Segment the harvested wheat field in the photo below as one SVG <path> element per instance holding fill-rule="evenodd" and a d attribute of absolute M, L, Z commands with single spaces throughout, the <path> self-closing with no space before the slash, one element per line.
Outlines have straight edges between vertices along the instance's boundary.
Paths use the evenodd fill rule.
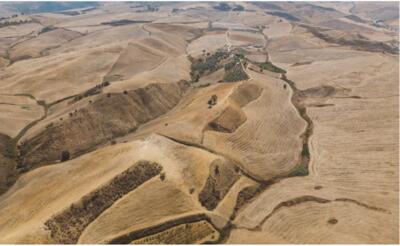
<path fill-rule="evenodd" d="M 399 2 L 266 2 L 0 2 L 0 243 L 17 244 L 303 244 L 352 244 L 399 243 Z"/>

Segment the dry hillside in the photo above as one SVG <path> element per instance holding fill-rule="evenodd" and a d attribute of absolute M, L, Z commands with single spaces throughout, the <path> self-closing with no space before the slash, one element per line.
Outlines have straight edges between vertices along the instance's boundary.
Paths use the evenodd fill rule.
<path fill-rule="evenodd" d="M 100 2 L 0 2 L 0 243 L 47 244 L 191 244 L 214 243 L 244 244 L 259 243 L 399 243 L 399 4 L 394 2 Z"/>

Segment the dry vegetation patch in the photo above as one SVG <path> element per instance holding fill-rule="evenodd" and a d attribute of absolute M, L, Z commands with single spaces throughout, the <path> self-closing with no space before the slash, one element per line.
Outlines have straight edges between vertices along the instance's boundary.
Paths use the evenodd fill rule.
<path fill-rule="evenodd" d="M 202 190 L 199 194 L 199 200 L 201 204 L 209 210 L 213 210 L 224 197 L 232 186 L 239 178 L 238 169 L 232 163 L 222 162 L 221 160 L 217 160 L 210 164 L 210 171 L 209 176 Z"/>
<path fill-rule="evenodd" d="M 107 184 L 83 198 L 80 202 L 71 204 L 70 208 L 64 211 L 50 219 L 45 224 L 51 231 L 51 237 L 59 243 L 76 243 L 83 230 L 97 217 L 117 200 L 140 185 L 156 175 L 159 174 L 162 168 L 159 164 L 145 161 L 139 161 L 135 165 L 117 176 Z"/>
<path fill-rule="evenodd" d="M 202 243 L 206 241 L 212 241 L 218 239 L 218 233 L 207 221 L 203 220 L 198 222 L 186 223 L 179 225 L 158 233 L 135 240 L 130 243 L 134 244 L 185 244 Z"/>
<path fill-rule="evenodd" d="M 113 138 L 132 132 L 140 125 L 165 113 L 176 105 L 179 101 L 187 88 L 187 83 L 165 84 L 160 85 L 154 84 L 125 93 L 101 94 L 93 103 L 89 104 L 75 112 L 70 113 L 65 116 L 65 120 L 61 121 L 57 118 L 47 124 L 45 128 L 32 137 L 24 140 L 21 146 L 21 153 L 24 158 L 23 166 L 30 168 L 38 164 L 46 164 L 59 159 L 60 153 L 64 150 L 68 150 L 74 156 L 84 153 L 98 145 Z M 82 136 L 83 132 L 86 137 Z"/>
<path fill-rule="evenodd" d="M 221 132 L 233 133 L 238 127 L 246 121 L 246 116 L 240 108 L 233 106 L 228 106 L 218 117 L 209 123 L 207 129 L 205 130 L 211 130 Z"/>

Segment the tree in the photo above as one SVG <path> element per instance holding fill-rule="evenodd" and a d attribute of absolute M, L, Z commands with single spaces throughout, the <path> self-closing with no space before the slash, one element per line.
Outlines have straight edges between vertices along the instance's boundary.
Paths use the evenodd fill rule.
<path fill-rule="evenodd" d="M 217 100 L 217 96 L 216 95 L 212 95 L 211 99 L 214 105 L 216 104 Z"/>
<path fill-rule="evenodd" d="M 68 150 L 63 150 L 61 153 L 60 161 L 62 162 L 66 161 L 70 159 L 70 154 Z"/>
<path fill-rule="evenodd" d="M 218 176 L 219 174 L 219 167 L 218 164 L 215 168 L 214 172 L 216 173 L 214 174 Z"/>
<path fill-rule="evenodd" d="M 210 99 L 208 101 L 209 108 L 210 108 L 214 105 L 216 105 L 217 101 L 217 96 L 216 95 L 212 95 Z"/>
<path fill-rule="evenodd" d="M 164 172 L 160 174 L 160 180 L 163 181 L 164 181 L 166 176 Z"/>

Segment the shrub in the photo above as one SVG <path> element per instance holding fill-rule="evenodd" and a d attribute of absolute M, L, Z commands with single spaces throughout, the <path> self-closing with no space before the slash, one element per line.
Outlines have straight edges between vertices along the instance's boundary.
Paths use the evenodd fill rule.
<path fill-rule="evenodd" d="M 191 72 L 192 80 L 194 80 L 196 75 L 201 76 L 207 72 L 211 73 L 219 69 L 221 66 L 219 63 L 220 61 L 229 57 L 229 53 L 224 51 L 218 51 L 213 54 L 208 56 L 204 59 L 200 59 L 196 60 L 190 57 L 189 58 L 192 62 L 191 68 Z M 198 81 L 198 78 L 195 79 Z"/>
<path fill-rule="evenodd" d="M 323 188 L 323 187 L 319 185 L 314 187 L 315 190 L 319 190 Z"/>
<path fill-rule="evenodd" d="M 289 177 L 300 176 L 304 176 L 308 175 L 308 168 L 302 164 L 297 165 L 294 169 L 293 169 L 289 175 Z"/>
<path fill-rule="evenodd" d="M 133 127 L 129 129 L 128 132 L 131 133 L 135 131 L 136 131 L 137 128 L 135 127 Z"/>
<path fill-rule="evenodd" d="M 212 94 L 211 99 L 213 102 L 213 104 L 216 104 L 217 100 L 217 96 L 215 95 L 213 95 Z"/>
<path fill-rule="evenodd" d="M 205 83 L 207 84 L 202 84 L 197 87 L 202 88 L 210 86 L 210 83 Z"/>
<path fill-rule="evenodd" d="M 56 29 L 55 27 L 51 26 L 47 26 L 43 28 L 39 31 L 39 34 L 43 34 L 44 33 L 49 32 Z"/>
<path fill-rule="evenodd" d="M 217 101 L 217 96 L 216 95 L 212 95 L 210 99 L 209 98 L 208 103 L 209 107 L 214 106 L 212 105 L 216 105 Z"/>
<path fill-rule="evenodd" d="M 70 159 L 70 154 L 68 150 L 63 150 L 61 153 L 60 161 L 62 162 L 66 161 Z"/>
<path fill-rule="evenodd" d="M 286 72 L 285 70 L 278 67 L 272 64 L 271 62 L 267 61 L 268 62 L 261 63 L 257 63 L 258 66 L 262 69 L 268 70 L 269 71 L 277 73 L 281 73 L 285 74 Z"/>
<path fill-rule="evenodd" d="M 53 122 L 46 125 L 46 129 L 53 127 L 54 123 Z"/>
<path fill-rule="evenodd" d="M 335 218 L 332 218 L 327 221 L 328 223 L 334 225 L 332 224 L 337 224 L 338 222 L 339 221 Z"/>
<path fill-rule="evenodd" d="M 165 180 L 166 176 L 164 172 L 163 171 L 160 175 L 160 180 L 163 181 Z"/>
<path fill-rule="evenodd" d="M 224 69 L 225 71 L 229 71 L 231 69 L 235 66 L 235 62 L 230 62 L 224 65 Z"/>
<path fill-rule="evenodd" d="M 74 101 L 78 101 L 82 99 L 83 97 L 83 96 L 79 94 L 80 95 L 78 95 L 74 97 Z"/>
<path fill-rule="evenodd" d="M 114 141 L 113 139 L 111 142 L 111 145 L 115 145 L 116 143 L 115 139 Z"/>
<path fill-rule="evenodd" d="M 125 95 L 128 94 L 128 93 L 125 89 L 123 92 Z"/>
<path fill-rule="evenodd" d="M 306 108 L 302 107 L 298 109 L 300 110 L 299 111 L 300 115 L 302 115 L 302 116 L 306 114 Z"/>
<path fill-rule="evenodd" d="M 243 80 L 247 80 L 248 78 L 247 74 L 243 71 L 242 67 L 240 64 L 236 64 L 235 66 L 228 71 L 226 71 L 223 80 L 225 82 L 234 82 Z"/>
<path fill-rule="evenodd" d="M 193 194 L 195 190 L 194 188 L 190 188 L 189 191 L 190 194 Z"/>
<path fill-rule="evenodd" d="M 215 175 L 218 176 L 220 172 L 219 170 L 219 166 L 217 165 L 214 170 Z"/>
<path fill-rule="evenodd" d="M 245 58 L 244 54 L 240 53 L 235 55 L 237 56 L 237 57 L 241 59 L 244 59 Z"/>
<path fill-rule="evenodd" d="M 39 100 L 38 99 L 37 104 L 41 106 L 46 106 L 46 104 L 45 100 Z"/>
<path fill-rule="evenodd" d="M 4 153 L 3 151 L 4 156 L 11 158 L 17 157 L 17 151 L 15 147 L 16 147 L 16 141 L 11 139 L 5 143 L 4 148 Z M 1 164 L 1 160 L 0 162 Z"/>
<path fill-rule="evenodd" d="M 308 157 L 310 157 L 309 148 L 308 150 L 308 146 L 309 145 L 305 144 L 304 143 L 301 155 L 304 157 L 310 158 Z"/>

